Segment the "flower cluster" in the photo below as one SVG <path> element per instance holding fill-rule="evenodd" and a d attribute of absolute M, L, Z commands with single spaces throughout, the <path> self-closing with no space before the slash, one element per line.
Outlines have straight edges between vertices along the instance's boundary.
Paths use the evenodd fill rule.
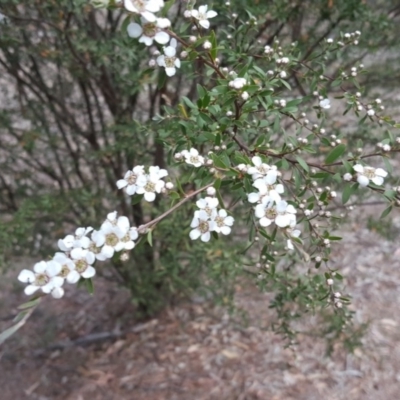
<path fill-rule="evenodd" d="M 234 218 L 228 215 L 227 211 L 224 209 L 217 209 L 219 203 L 217 198 L 208 196 L 199 200 L 195 203 L 199 209 L 195 211 L 193 220 L 190 225 L 192 229 L 189 235 L 192 240 L 195 240 L 199 238 L 204 242 L 208 242 L 211 237 L 211 232 L 221 233 L 228 236 L 231 232 L 231 228 L 234 222 Z M 208 190 L 208 194 L 215 193 L 215 188 L 208 188 L 213 190 Z"/>
<path fill-rule="evenodd" d="M 360 164 L 353 165 L 353 169 L 357 172 L 357 181 L 361 186 L 365 187 L 369 185 L 371 180 L 375 185 L 380 186 L 384 183 L 384 179 L 387 175 L 387 172 L 381 168 L 375 168 L 367 166 L 364 166 Z"/>
<path fill-rule="evenodd" d="M 124 178 L 117 181 L 116 184 L 119 190 L 124 188 L 126 193 L 131 196 L 135 194 L 143 194 L 146 201 L 150 202 L 154 201 L 157 193 L 161 193 L 165 186 L 165 182 L 161 180 L 169 174 L 165 169 L 161 169 L 157 166 L 153 166 L 149 167 L 147 174 L 143 166 L 135 166 L 132 170 L 128 170 L 125 174 Z"/>
<path fill-rule="evenodd" d="M 89 279 L 95 276 L 96 271 L 93 265 L 96 260 L 104 261 L 113 257 L 116 252 L 125 251 L 133 249 L 135 245 L 135 241 L 139 236 L 136 227 L 131 227 L 128 218 L 123 216 L 118 217 L 116 212 L 111 212 L 97 231 L 90 227 L 85 228 L 81 227 L 76 230 L 74 235 L 71 234 L 58 241 L 58 246 L 61 251 L 56 253 L 50 261 L 42 261 L 35 264 L 32 271 L 25 269 L 21 271 L 18 277 L 20 281 L 28 284 L 25 289 L 26 295 L 31 295 L 40 289 L 43 293 L 47 294 L 51 293 L 54 298 L 61 298 L 64 294 L 63 285 L 66 281 L 71 284 L 77 283 L 81 278 Z"/>
<path fill-rule="evenodd" d="M 300 231 L 294 229 L 296 225 L 296 215 L 297 211 L 293 205 L 287 203 L 281 196 L 284 192 L 284 186 L 277 181 L 280 173 L 275 166 L 271 166 L 267 164 L 258 156 L 253 156 L 252 161 L 253 165 L 246 166 L 244 165 L 237 166 L 241 171 L 246 170 L 247 174 L 251 175 L 253 182 L 253 186 L 259 191 L 248 194 L 248 201 L 255 204 L 255 215 L 259 220 L 261 227 L 268 227 L 273 223 L 280 228 L 285 228 L 288 235 L 294 237 L 300 236 Z M 287 245 L 289 249 L 293 249 L 293 245 L 289 238 Z"/>
<path fill-rule="evenodd" d="M 199 154 L 198 150 L 191 148 L 192 149 L 182 151 L 177 153 L 175 153 L 174 158 L 179 161 L 180 160 L 184 159 L 184 161 L 188 164 L 198 168 L 204 165 L 205 161 L 204 157 Z"/>

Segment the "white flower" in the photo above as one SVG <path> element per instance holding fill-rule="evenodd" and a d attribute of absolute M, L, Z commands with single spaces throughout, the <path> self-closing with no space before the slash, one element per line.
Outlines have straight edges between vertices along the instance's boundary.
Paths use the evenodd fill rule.
<path fill-rule="evenodd" d="M 80 227 L 75 230 L 75 235 L 68 235 L 63 239 L 58 239 L 58 246 L 61 251 L 67 252 L 74 248 L 80 247 L 83 248 L 88 248 L 90 243 L 90 239 L 86 235 L 94 229 L 91 227 L 84 228 Z"/>
<path fill-rule="evenodd" d="M 18 280 L 25 283 L 28 283 L 29 285 L 25 287 L 24 291 L 26 295 L 31 295 L 41 288 L 42 292 L 47 294 L 51 293 L 54 289 L 62 286 L 64 281 L 63 277 L 57 276 L 60 272 L 62 267 L 58 262 L 52 260 L 50 261 L 42 261 L 35 264 L 32 271 L 26 269 L 22 270 L 18 276 Z"/>
<path fill-rule="evenodd" d="M 255 209 L 255 216 L 260 219 L 260 224 L 262 227 L 266 227 L 270 225 L 274 222 L 277 215 L 276 207 L 272 205 L 268 207 L 267 207 L 263 204 L 258 204 Z"/>
<path fill-rule="evenodd" d="M 159 11 L 164 5 L 163 0 L 124 0 L 124 5 L 127 10 L 135 14 L 139 14 L 144 17 L 148 21 L 152 22 L 156 21 L 156 17 L 155 17 L 154 13 Z"/>
<path fill-rule="evenodd" d="M 199 210 L 201 211 L 196 211 L 193 219 L 190 226 L 195 229 L 190 231 L 189 237 L 193 240 L 200 238 L 204 242 L 208 242 L 211 236 L 210 232 L 215 231 L 215 222 L 209 219 L 209 215 L 203 210 Z"/>
<path fill-rule="evenodd" d="M 161 30 L 170 26 L 170 21 L 165 18 L 159 18 L 154 22 L 150 22 L 141 16 L 142 26 L 136 23 L 132 22 L 127 26 L 128 35 L 133 38 L 139 38 L 139 42 L 143 43 L 147 46 L 151 46 L 154 40 L 160 44 L 166 44 L 170 39 L 169 34 Z"/>
<path fill-rule="evenodd" d="M 368 116 L 374 116 L 375 115 L 375 111 L 373 109 L 369 109 L 367 112 Z"/>
<path fill-rule="evenodd" d="M 319 102 L 319 106 L 324 109 L 329 109 L 331 107 L 330 102 L 330 100 L 328 99 L 324 99 Z"/>
<path fill-rule="evenodd" d="M 260 178 L 254 181 L 253 186 L 257 188 L 259 191 L 257 194 L 256 192 L 248 194 L 248 202 L 252 203 L 262 202 L 266 207 L 268 204 L 273 202 L 277 203 L 282 200 L 280 194 L 284 193 L 284 188 L 282 184 L 276 184 L 276 175 L 275 178 L 272 174 L 264 178 Z"/>
<path fill-rule="evenodd" d="M 248 92 L 244 91 L 241 95 L 242 99 L 246 101 L 250 98 L 248 97 L 250 97 Z"/>
<path fill-rule="evenodd" d="M 131 196 L 136 193 L 138 187 L 146 185 L 146 179 L 143 166 L 135 166 L 132 171 L 130 170 L 127 171 L 123 179 L 117 181 L 116 186 L 120 189 L 125 188 L 126 193 Z"/>
<path fill-rule="evenodd" d="M 351 181 L 352 179 L 352 174 L 348 173 L 345 173 L 343 177 L 344 180 L 347 181 Z"/>
<path fill-rule="evenodd" d="M 176 68 L 180 68 L 181 64 L 179 58 L 176 57 L 176 49 L 177 43 L 176 39 L 171 39 L 170 45 L 163 48 L 164 54 L 158 56 L 157 61 L 158 65 L 165 68 L 166 74 L 169 76 L 173 76 L 176 72 Z"/>
<path fill-rule="evenodd" d="M 139 194 L 144 194 L 144 199 L 149 202 L 155 201 L 156 193 L 161 193 L 161 192 L 165 185 L 165 182 L 161 179 L 169 174 L 165 169 L 161 169 L 157 166 L 153 166 L 149 168 L 149 172 L 146 176 L 146 183 L 142 186 L 138 187 L 137 192 Z"/>
<path fill-rule="evenodd" d="M 92 253 L 87 250 L 79 248 L 76 248 L 71 251 L 71 258 L 75 265 L 75 270 L 79 273 L 81 277 L 86 278 L 86 279 L 91 278 L 95 275 L 96 271 L 92 265 L 94 263 L 95 259 Z"/>
<path fill-rule="evenodd" d="M 207 19 L 213 18 L 218 15 L 215 11 L 211 10 L 207 11 L 208 7 L 207 5 L 201 5 L 198 10 L 193 9 L 192 11 L 191 9 L 191 16 L 198 20 L 200 25 L 204 28 L 207 29 L 210 27 L 210 23 Z"/>
<path fill-rule="evenodd" d="M 117 217 L 117 212 L 109 213 L 107 218 L 103 223 L 99 231 L 93 232 L 92 239 L 96 246 L 100 248 L 101 246 L 100 255 L 100 260 L 102 256 L 106 258 L 112 258 L 115 252 L 131 249 L 135 246 L 129 236 L 130 224 L 128 218 L 124 216 Z"/>
<path fill-rule="evenodd" d="M 360 185 L 364 187 L 368 185 L 371 180 L 375 185 L 380 186 L 384 183 L 384 178 L 389 174 L 381 168 L 374 169 L 373 167 L 363 166 L 361 164 L 357 164 L 352 167 L 357 173 L 357 180 Z"/>
<path fill-rule="evenodd" d="M 275 205 L 267 204 L 267 206 L 264 204 L 258 204 L 255 209 L 255 216 L 260 219 L 260 225 L 264 227 L 270 226 L 273 221 L 278 226 L 282 228 L 295 226 L 296 222 L 296 211 L 294 207 L 286 202 L 281 200 Z"/>
<path fill-rule="evenodd" d="M 196 149 L 192 148 L 188 151 L 184 150 L 180 153 L 185 157 L 185 161 L 186 163 L 194 166 L 195 167 L 200 167 L 205 164 L 204 163 L 204 157 L 200 156 L 198 151 Z"/>
<path fill-rule="evenodd" d="M 279 201 L 276 206 L 277 216 L 275 219 L 275 224 L 280 227 L 283 228 L 290 226 L 291 227 L 295 225 L 296 223 L 296 218 L 295 214 L 297 213 L 296 209 L 285 201 Z"/>
<path fill-rule="evenodd" d="M 244 78 L 239 78 L 241 77 L 237 78 L 236 78 L 229 82 L 229 86 L 237 90 L 239 90 L 243 88 L 247 83 L 247 80 Z"/>
<path fill-rule="evenodd" d="M 214 229 L 217 233 L 221 233 L 224 235 L 229 235 L 231 232 L 231 226 L 232 226 L 234 222 L 234 218 L 230 216 L 228 216 L 227 211 L 223 209 L 221 209 L 220 211 L 219 209 L 217 216 L 215 216 L 214 220 L 215 224 Z"/>
<path fill-rule="evenodd" d="M 53 260 L 57 262 L 61 265 L 61 272 L 57 275 L 61 277 L 66 280 L 69 284 L 74 284 L 78 282 L 80 278 L 80 274 L 76 271 L 75 264 L 72 260 L 72 259 L 68 257 L 63 253 L 58 252 L 54 254 Z"/>
<path fill-rule="evenodd" d="M 206 40 L 203 44 L 203 48 L 207 50 L 210 49 L 211 49 L 212 45 L 211 42 L 207 41 Z"/>
<path fill-rule="evenodd" d="M 278 172 L 276 166 L 270 166 L 262 161 L 262 160 L 259 156 L 255 156 L 251 158 L 254 165 L 255 166 L 249 166 L 247 170 L 248 174 L 252 175 L 252 179 L 255 180 L 264 176 L 269 175 L 271 178 L 275 176 L 275 181 L 278 174 Z"/>
<path fill-rule="evenodd" d="M 214 197 L 204 197 L 206 198 L 199 199 L 196 203 L 197 207 L 202 211 L 203 211 L 207 214 L 208 218 L 212 219 L 217 215 L 217 211 L 216 209 L 219 203 L 218 199 Z"/>
<path fill-rule="evenodd" d="M 297 238 L 301 235 L 301 232 L 302 231 L 291 228 L 289 228 L 286 230 L 288 234 L 292 237 Z M 290 250 L 294 250 L 294 247 L 292 242 L 289 238 L 287 241 L 287 248 Z"/>

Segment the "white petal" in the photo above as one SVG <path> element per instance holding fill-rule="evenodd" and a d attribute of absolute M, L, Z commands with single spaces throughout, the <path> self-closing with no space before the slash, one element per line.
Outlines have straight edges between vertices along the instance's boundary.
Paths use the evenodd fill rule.
<path fill-rule="evenodd" d="M 118 218 L 117 226 L 123 231 L 128 231 L 130 227 L 130 223 L 128 218 L 126 216 L 122 216 Z"/>
<path fill-rule="evenodd" d="M 265 217 L 264 217 L 262 218 L 261 218 L 259 222 L 262 227 L 266 227 L 270 225 L 271 225 L 272 222 L 273 221 Z"/>
<path fill-rule="evenodd" d="M 149 202 L 151 202 L 155 200 L 156 196 L 157 195 L 153 192 L 145 192 L 144 195 L 144 199 Z"/>
<path fill-rule="evenodd" d="M 172 38 L 170 43 L 170 47 L 171 46 L 174 48 L 178 47 L 177 46 L 177 40 L 174 38 Z"/>
<path fill-rule="evenodd" d="M 179 58 L 176 58 L 174 64 L 177 68 L 180 68 L 181 66 L 181 62 Z M 199 159 L 201 159 L 204 157 L 200 157 L 199 155 Z"/>
<path fill-rule="evenodd" d="M 384 183 L 384 178 L 380 176 L 374 176 L 376 177 L 372 178 L 372 181 L 375 185 L 380 186 Z"/>
<path fill-rule="evenodd" d="M 113 247 L 107 245 L 102 248 L 101 253 L 102 254 L 107 258 L 112 258 L 114 254 L 114 250 Z"/>
<path fill-rule="evenodd" d="M 61 287 L 64 283 L 64 278 L 63 278 L 59 276 L 55 276 L 57 277 L 53 277 L 51 281 L 53 287 Z"/>
<path fill-rule="evenodd" d="M 217 16 L 218 15 L 217 12 L 216 12 L 212 10 L 208 11 L 206 14 L 206 16 L 209 20 L 209 18 L 213 18 Z"/>
<path fill-rule="evenodd" d="M 84 256 L 83 250 L 80 248 L 76 248 L 72 250 L 70 254 L 71 254 L 71 258 L 74 258 L 72 259 L 77 260 L 83 258 Z M 96 244 L 97 246 L 97 243 Z"/>
<path fill-rule="evenodd" d="M 39 288 L 38 286 L 30 285 L 29 284 L 26 288 L 25 286 L 24 293 L 29 296 L 30 295 L 31 295 L 36 292 Z"/>
<path fill-rule="evenodd" d="M 21 271 L 18 276 L 18 280 L 24 283 L 31 283 L 35 281 L 35 275 L 32 271 L 25 269 Z"/>
<path fill-rule="evenodd" d="M 220 228 L 220 232 L 225 235 L 229 235 L 231 232 L 231 228 L 227 226 L 224 226 Z"/>
<path fill-rule="evenodd" d="M 210 26 L 210 22 L 207 20 L 200 20 L 199 23 L 203 28 L 208 29 Z"/>
<path fill-rule="evenodd" d="M 148 11 L 144 11 L 143 13 L 140 14 L 148 21 L 151 22 L 155 22 L 156 20 L 156 16 L 152 13 Z"/>
<path fill-rule="evenodd" d="M 369 182 L 369 180 L 366 176 L 362 175 L 358 175 L 357 180 L 360 185 L 364 187 L 368 186 Z"/>
<path fill-rule="evenodd" d="M 62 267 L 59 263 L 53 260 L 49 261 L 48 260 L 46 270 L 47 274 L 51 277 L 58 275 L 61 271 Z"/>
<path fill-rule="evenodd" d="M 384 170 L 382 168 L 378 168 L 375 170 L 375 174 L 384 178 L 389 174 Z"/>
<path fill-rule="evenodd" d="M 279 201 L 281 202 L 277 203 L 276 208 L 277 212 L 280 213 L 284 213 L 288 206 L 288 203 L 285 201 Z"/>
<path fill-rule="evenodd" d="M 220 209 L 222 210 L 219 210 L 218 214 L 219 216 L 224 218 L 228 216 L 226 215 L 228 215 L 226 210 L 224 209 Z"/>
<path fill-rule="evenodd" d="M 353 166 L 353 168 L 356 172 L 363 173 L 364 171 L 364 167 L 362 165 L 358 164 L 357 164 Z"/>
<path fill-rule="evenodd" d="M 95 276 L 96 272 L 95 268 L 94 268 L 91 266 L 90 266 L 82 273 L 82 277 L 87 279 L 89 278 L 93 278 L 91 277 Z"/>
<path fill-rule="evenodd" d="M 139 43 L 143 43 L 147 46 L 151 46 L 153 43 L 153 38 L 147 36 L 143 36 L 139 39 Z"/>
<path fill-rule="evenodd" d="M 171 26 L 171 23 L 169 19 L 167 18 L 158 18 L 157 21 L 157 26 L 162 29 L 163 29 L 167 28 Z"/>
<path fill-rule="evenodd" d="M 41 262 L 36 263 L 33 268 L 36 273 L 44 273 L 46 271 L 47 265 L 45 261 L 41 261 Z"/>
<path fill-rule="evenodd" d="M 262 162 L 261 158 L 258 156 L 254 156 L 253 158 L 252 156 L 252 161 L 255 166 L 261 166 Z"/>
<path fill-rule="evenodd" d="M 165 44 L 169 42 L 170 36 L 165 32 L 158 32 L 155 36 L 154 38 L 156 42 L 158 42 L 160 44 Z"/>
<path fill-rule="evenodd" d="M 191 14 L 193 17 L 197 19 L 199 14 L 198 10 L 193 9 L 192 11 L 191 9 Z"/>
<path fill-rule="evenodd" d="M 254 203 L 258 202 L 260 198 L 260 194 L 258 193 L 251 193 L 249 194 L 248 195 L 248 200 L 250 203 Z"/>
<path fill-rule="evenodd" d="M 261 218 L 265 216 L 265 212 L 266 208 L 261 204 L 257 206 L 256 205 L 255 211 L 255 215 L 257 218 Z"/>
<path fill-rule="evenodd" d="M 208 6 L 206 5 L 203 5 L 199 6 L 199 10 L 198 8 L 199 13 L 204 14 L 208 13 L 207 12 Z"/>
<path fill-rule="evenodd" d="M 60 288 L 62 287 L 56 287 L 58 288 L 54 288 L 51 292 L 52 297 L 56 299 L 59 299 L 63 297 L 64 293 L 64 289 Z"/>
<path fill-rule="evenodd" d="M 165 56 L 163 55 L 161 55 L 157 57 L 157 64 L 162 67 L 166 67 L 165 60 Z"/>
<path fill-rule="evenodd" d="M 209 241 L 211 236 L 210 232 L 207 232 L 201 235 L 201 241 L 206 242 L 208 242 Z"/>
<path fill-rule="evenodd" d="M 126 189 L 126 193 L 130 196 L 134 195 L 136 192 L 137 186 L 135 185 L 129 185 Z"/>
<path fill-rule="evenodd" d="M 171 46 L 168 46 L 164 48 L 164 54 L 169 57 L 174 57 L 176 54 L 176 50 L 175 48 Z"/>
<path fill-rule="evenodd" d="M 290 217 L 286 214 L 284 215 L 278 215 L 275 219 L 275 224 L 278 226 L 283 228 L 289 226 L 290 222 Z"/>
<path fill-rule="evenodd" d="M 176 72 L 176 69 L 174 68 L 167 68 L 165 69 L 167 76 L 174 76 Z"/>
<path fill-rule="evenodd" d="M 128 35 L 133 38 L 137 38 L 141 36 L 143 32 L 143 30 L 141 26 L 139 24 L 131 22 L 127 27 Z"/>
<path fill-rule="evenodd" d="M 66 279 L 68 283 L 73 284 L 77 283 L 78 282 L 80 278 L 80 274 L 75 270 L 73 270 L 67 275 Z"/>
<path fill-rule="evenodd" d="M 224 221 L 225 225 L 230 226 L 232 226 L 234 222 L 234 218 L 231 216 L 227 216 Z"/>
<path fill-rule="evenodd" d="M 196 229 L 192 229 L 194 230 L 190 231 L 189 235 L 192 240 L 195 240 L 199 238 L 201 234 L 200 230 Z"/>

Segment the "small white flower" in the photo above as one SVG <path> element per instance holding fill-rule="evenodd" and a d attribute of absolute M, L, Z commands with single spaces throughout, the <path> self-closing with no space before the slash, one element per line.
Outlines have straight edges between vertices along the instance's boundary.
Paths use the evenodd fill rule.
<path fill-rule="evenodd" d="M 254 181 L 253 186 L 257 188 L 259 191 L 257 194 L 256 192 L 248 194 L 248 202 L 253 203 L 261 202 L 266 206 L 271 203 L 277 203 L 282 200 L 280 194 L 284 193 L 284 188 L 282 184 L 276 184 L 276 176 L 272 175 L 263 177 L 265 178 L 260 178 Z"/>
<path fill-rule="evenodd" d="M 214 219 L 215 224 L 214 229 L 217 233 L 221 233 L 224 235 L 229 235 L 231 232 L 231 226 L 232 226 L 234 222 L 234 218 L 230 216 L 228 216 L 227 211 L 223 209 L 220 209 Z"/>
<path fill-rule="evenodd" d="M 69 284 L 74 284 L 78 282 L 80 278 L 80 274 L 76 271 L 75 264 L 72 260 L 72 259 L 68 257 L 63 253 L 58 252 L 54 254 L 53 260 L 57 262 L 61 265 L 61 272 L 57 275 L 61 277 L 66 280 Z"/>
<path fill-rule="evenodd" d="M 209 6 L 205 5 L 201 5 L 198 10 L 193 9 L 191 12 L 192 17 L 198 20 L 200 25 L 204 28 L 207 29 L 210 27 L 210 23 L 207 19 L 213 18 L 217 16 L 216 12 L 212 10 L 207 11 Z"/>
<path fill-rule="evenodd" d="M 132 171 L 130 170 L 127 171 L 123 179 L 117 181 L 116 186 L 120 189 L 125 188 L 126 193 L 131 196 L 136 193 L 138 187 L 146 185 L 146 179 L 143 166 L 135 166 Z"/>
<path fill-rule="evenodd" d="M 87 250 L 79 248 L 71 250 L 71 258 L 75 265 L 75 270 L 79 273 L 81 277 L 86 278 L 86 279 L 91 278 L 95 275 L 96 271 L 92 265 L 94 263 L 95 259 L 92 253 Z"/>
<path fill-rule="evenodd" d="M 90 243 L 90 239 L 86 235 L 94 229 L 91 227 L 84 228 L 80 227 L 75 230 L 75 235 L 68 235 L 63 239 L 58 239 L 58 246 L 61 251 L 67 252 L 74 248 L 80 247 L 81 248 L 88 248 Z"/>
<path fill-rule="evenodd" d="M 192 148 L 188 151 L 184 150 L 180 153 L 185 157 L 185 161 L 186 163 L 194 166 L 195 167 L 200 167 L 204 165 L 204 157 L 200 156 L 198 151 L 196 149 Z"/>
<path fill-rule="evenodd" d="M 260 224 L 262 227 L 266 227 L 270 225 L 274 222 L 277 215 L 276 207 L 273 205 L 267 207 L 263 204 L 258 204 L 255 209 L 255 216 L 260 219 Z"/>
<path fill-rule="evenodd" d="M 169 76 L 173 76 L 176 72 L 176 68 L 180 68 L 181 64 L 179 58 L 176 57 L 176 51 L 177 43 L 176 39 L 171 39 L 170 45 L 163 48 L 164 54 L 158 56 L 157 61 L 158 65 L 165 68 L 166 74 Z"/>
<path fill-rule="evenodd" d="M 139 14 L 143 17 L 148 21 L 152 22 L 156 21 L 156 17 L 155 17 L 154 13 L 159 11 L 164 5 L 164 0 L 124 0 L 124 5 L 127 10 L 135 14 Z"/>
<path fill-rule="evenodd" d="M 156 193 L 160 193 L 165 186 L 165 182 L 161 179 L 169 174 L 165 169 L 161 169 L 157 166 L 153 166 L 149 168 L 149 172 L 146 176 L 146 183 L 142 186 L 138 187 L 137 192 L 139 194 L 144 194 L 144 199 L 149 202 L 155 201 Z"/>
<path fill-rule="evenodd" d="M 206 191 L 207 195 L 212 197 L 215 196 L 216 192 L 216 189 L 215 188 L 211 186 L 212 187 L 208 187 Z"/>
<path fill-rule="evenodd" d="M 327 99 L 324 99 L 319 102 L 319 106 L 324 109 L 329 109 L 331 107 L 330 100 L 326 98 Z"/>
<path fill-rule="evenodd" d="M 283 79 L 287 78 L 287 73 L 285 71 L 281 71 L 279 74 L 280 78 Z"/>
<path fill-rule="evenodd" d="M 169 34 L 161 30 L 170 27 L 170 21 L 165 18 L 159 18 L 154 22 L 150 22 L 141 16 L 142 26 L 136 23 L 132 22 L 127 26 L 128 35 L 133 38 L 139 38 L 139 42 L 143 43 L 147 46 L 151 46 L 155 40 L 158 44 L 167 44 L 170 39 Z"/>
<path fill-rule="evenodd" d="M 247 101 L 248 100 L 250 96 L 248 92 L 246 91 L 244 91 L 241 95 L 242 99 L 245 101 Z"/>
<path fill-rule="evenodd" d="M 215 223 L 213 220 L 209 220 L 209 215 L 203 210 L 199 210 L 201 211 L 196 211 L 193 219 L 190 226 L 195 229 L 190 231 L 189 237 L 193 240 L 200 238 L 204 242 L 208 242 L 211 237 L 210 231 L 211 232 L 215 230 Z"/>
<path fill-rule="evenodd" d="M 367 112 L 368 116 L 374 116 L 375 115 L 375 111 L 373 109 L 369 109 Z"/>
<path fill-rule="evenodd" d="M 239 90 L 243 88 L 247 83 L 247 80 L 244 78 L 242 78 L 238 77 L 229 82 L 229 86 L 237 90 Z"/>
<path fill-rule="evenodd" d="M 203 48 L 207 50 L 210 49 L 211 49 L 212 45 L 212 43 L 208 41 L 205 41 L 203 44 Z"/>
<path fill-rule="evenodd" d="M 207 197 L 197 200 L 196 204 L 199 209 L 207 214 L 208 218 L 214 219 L 213 218 L 217 215 L 217 211 L 216 209 L 219 203 L 218 199 L 214 197 Z"/>
<path fill-rule="evenodd" d="M 64 281 L 63 277 L 57 276 L 60 272 L 62 268 L 60 264 L 53 260 L 50 261 L 42 261 L 35 264 L 32 271 L 26 269 L 22 270 L 18 276 L 18 280 L 25 283 L 28 283 L 29 285 L 25 287 L 24 291 L 26 295 L 31 295 L 41 288 L 42 292 L 47 294 L 51 293 L 54 289 L 62 286 Z"/>
<path fill-rule="evenodd" d="M 291 237 L 297 238 L 301 235 L 301 231 L 296 229 L 291 228 L 287 228 L 286 231 L 290 236 Z M 290 250 L 294 250 L 294 247 L 292 242 L 291 239 L 288 239 L 287 242 L 287 248 Z"/>
<path fill-rule="evenodd" d="M 363 166 L 361 164 L 357 164 L 352 167 L 357 173 L 357 180 L 360 185 L 364 187 L 368 186 L 369 182 L 372 181 L 375 185 L 380 186 L 384 183 L 384 178 L 388 175 L 386 171 L 381 168 L 374 169 L 373 167 Z"/>
<path fill-rule="evenodd" d="M 296 209 L 285 201 L 279 201 L 276 206 L 277 216 L 275 219 L 275 224 L 280 227 L 282 228 L 295 226 L 296 222 L 296 218 L 295 214 L 297 213 Z"/>
<path fill-rule="evenodd" d="M 344 180 L 347 181 L 351 181 L 352 179 L 352 174 L 348 173 L 345 173 L 343 177 Z"/>
<path fill-rule="evenodd" d="M 259 156 L 255 156 L 251 158 L 254 165 L 255 166 L 249 166 L 247 170 L 247 173 L 251 175 L 253 180 L 269 175 L 271 178 L 275 177 L 275 181 L 278 174 L 278 172 L 276 166 L 270 166 L 262 161 L 262 160 Z"/>
<path fill-rule="evenodd" d="M 106 258 L 112 258 L 115 252 L 118 252 L 124 250 L 132 249 L 134 245 L 130 238 L 128 233 L 130 228 L 130 224 L 128 218 L 124 216 L 117 217 L 116 212 L 114 212 L 109 214 L 107 219 L 103 223 L 99 231 L 93 232 L 92 239 L 97 248 L 101 248 L 100 253 L 100 260 L 102 256 Z M 127 243 L 129 244 L 127 249 Z"/>

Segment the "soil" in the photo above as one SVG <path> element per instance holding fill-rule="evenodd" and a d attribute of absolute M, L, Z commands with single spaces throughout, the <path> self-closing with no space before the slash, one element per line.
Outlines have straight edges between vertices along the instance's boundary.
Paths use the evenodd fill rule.
<path fill-rule="evenodd" d="M 333 262 L 345 277 L 345 290 L 352 295 L 356 323 L 369 322 L 368 330 L 362 340 L 364 345 L 351 354 L 338 347 L 331 357 L 326 357 L 324 340 L 318 340 L 309 336 L 299 335 L 299 344 L 288 348 L 282 338 L 271 331 L 270 326 L 275 316 L 268 306 L 271 296 L 258 292 L 248 285 L 237 288 L 236 304 L 249 312 L 247 325 L 231 317 L 222 310 L 207 303 L 189 302 L 164 310 L 156 318 L 138 324 L 128 293 L 101 279 L 96 280 L 96 294 L 91 296 L 81 289 L 72 286 L 62 300 L 45 299 L 23 328 L 0 348 L 0 400 L 22 400 L 26 399 L 49 400 L 176 400 L 207 399 L 328 400 L 392 400 L 399 399 L 400 375 L 400 295 L 400 246 L 394 241 L 386 240 L 374 232 L 354 224 L 342 243 L 333 246 Z M 15 278 L 24 260 L 19 260 L 15 269 L 0 280 L 0 330 L 11 324 L 9 318 L 16 312 L 16 306 L 25 300 L 20 286 Z M 313 323 L 310 318 L 302 324 Z"/>

